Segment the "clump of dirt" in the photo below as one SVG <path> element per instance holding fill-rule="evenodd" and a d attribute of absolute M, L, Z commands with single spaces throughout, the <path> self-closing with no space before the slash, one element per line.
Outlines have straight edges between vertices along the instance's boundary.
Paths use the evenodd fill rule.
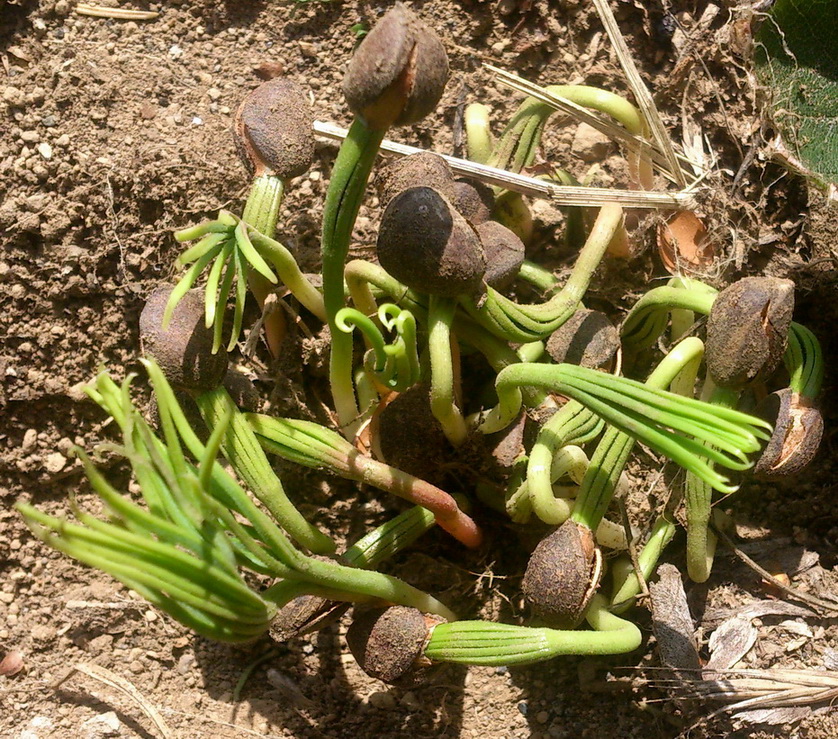
<path fill-rule="evenodd" d="M 694 721 L 626 668 L 654 664 L 653 638 L 634 656 L 600 659 L 561 659 L 531 668 L 442 668 L 419 687 L 389 689 L 358 670 L 345 645 L 346 620 L 314 635 L 282 645 L 220 646 L 193 636 L 110 579 L 63 557 L 34 539 L 10 505 L 23 498 L 52 513 L 65 512 L 70 493 L 85 507 L 93 500 L 71 448 L 113 439 L 100 411 L 79 390 L 103 364 L 119 374 L 137 370 L 139 315 L 144 299 L 158 282 L 172 278 L 177 247 L 170 231 L 215 216 L 220 207 L 240 211 L 249 184 L 229 131 L 238 102 L 267 73 L 281 72 L 310 92 L 317 118 L 346 126 L 351 117 L 338 91 L 359 23 L 369 29 L 380 11 L 363 2 L 278 3 L 198 0 L 130 4 L 160 13 L 153 21 L 128 21 L 79 15 L 68 0 L 0 0 L 0 234 L 0 497 L 0 650 L 22 650 L 26 669 L 14 677 L 0 677 L 0 734 L 11 737 L 152 736 L 156 730 L 132 699 L 79 673 L 56 686 L 74 663 L 95 663 L 131 682 L 180 737 L 224 736 L 343 737 L 477 737 L 676 736 Z M 797 283 L 796 319 L 810 327 L 822 341 L 828 368 L 837 355 L 835 219 L 802 181 L 762 158 L 762 145 L 769 132 L 748 67 L 750 16 L 736 5 L 694 0 L 665 11 L 666 3 L 617 3 L 617 19 L 674 140 L 703 150 L 712 169 L 698 209 L 722 249 L 714 284 L 764 272 Z M 484 58 L 545 84 L 582 82 L 626 93 L 627 85 L 593 8 L 585 2 L 428 0 L 415 8 L 441 36 L 451 59 L 451 79 L 436 114 L 392 137 L 443 153 L 461 153 L 463 107 L 477 100 L 489 105 L 497 133 L 519 101 L 479 64 Z M 827 375 L 824 394 L 825 444 L 814 465 L 791 484 L 747 482 L 730 504 L 743 538 L 769 542 L 754 557 L 775 561 L 795 585 L 823 598 L 836 591 L 838 512 L 831 430 L 836 422 L 832 374 Z M 491 555 L 469 555 L 432 534 L 392 563 L 391 571 L 476 615 L 503 619 L 519 616 L 523 552 L 516 527 L 485 515 L 498 533 Z M 283 478 L 305 515 L 343 539 L 352 540 L 393 513 L 392 502 L 309 472 L 283 467 Z M 321 208 L 336 145 L 319 141 L 312 170 L 292 182 L 281 215 L 280 237 L 310 272 L 318 269 Z M 655 215 L 648 215 L 637 228 L 638 256 L 600 269 L 585 304 L 618 319 L 641 292 L 665 275 L 652 254 Z M 746 664 L 835 669 L 835 620 L 806 618 L 810 635 L 794 642 L 769 618 L 760 627 L 759 648 L 746 655 Z M 625 160 L 607 147 L 592 161 L 593 142 L 557 120 L 549 125 L 541 159 L 601 186 L 626 186 Z M 688 589 L 694 618 L 767 596 L 765 584 L 734 560 L 723 558 L 709 583 Z M 317 384 L 305 386 L 258 342 L 247 361 L 261 395 L 323 413 Z M 533 204 L 537 239 L 528 256 L 563 275 L 574 254 L 560 240 L 565 217 L 548 202 Z M 371 190 L 353 235 L 353 254 L 371 254 L 381 205 Z M 653 476 L 630 469 L 632 519 L 655 509 Z M 835 713 L 805 718 L 793 735 L 820 739 L 838 734 Z M 731 726 L 718 722 L 693 728 L 691 736 L 733 735 Z M 737 736 L 769 737 L 770 732 L 745 728 Z M 638 609 L 639 625 L 650 635 L 648 618 Z M 805 549 L 821 558 L 786 557 Z M 256 665 L 240 694 L 237 681 Z"/>

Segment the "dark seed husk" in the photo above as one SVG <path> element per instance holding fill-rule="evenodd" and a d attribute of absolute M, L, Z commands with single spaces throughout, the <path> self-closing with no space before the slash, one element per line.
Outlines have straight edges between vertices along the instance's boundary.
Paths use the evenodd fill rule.
<path fill-rule="evenodd" d="M 301 175 L 310 169 L 314 154 L 313 111 L 304 90 L 296 83 L 284 78 L 277 78 L 264 83 L 251 92 L 241 103 L 234 118 L 234 136 L 239 153 L 251 173 L 256 175 L 273 174 L 284 180 Z"/>
<path fill-rule="evenodd" d="M 343 84 L 344 94 L 351 110 L 372 128 L 385 128 L 391 125 L 405 125 L 419 121 L 432 111 L 442 95 L 449 72 L 446 52 L 438 37 L 401 3 L 397 4 L 386 13 L 364 39 L 351 59 Z"/>
<path fill-rule="evenodd" d="M 435 484 L 440 484 L 444 479 L 444 461 L 450 458 L 452 448 L 439 423 L 433 415 L 430 403 L 430 391 L 426 384 L 414 386 L 401 393 L 384 407 L 374 420 L 374 431 L 383 458 L 390 465 Z"/>
<path fill-rule="evenodd" d="M 455 182 L 453 173 L 446 161 L 440 156 L 431 152 L 421 152 L 392 161 L 381 171 L 376 180 L 376 186 L 379 196 L 381 206 L 385 207 L 396 195 L 412 187 L 427 186 L 448 194 Z"/>
<path fill-rule="evenodd" d="M 261 398 L 257 389 L 252 381 L 241 371 L 233 367 L 229 367 L 226 373 L 223 381 L 224 385 L 237 407 L 246 412 L 258 412 L 260 408 Z"/>
<path fill-rule="evenodd" d="M 606 315 L 598 311 L 586 309 L 580 309 L 564 324 L 555 331 L 549 338 L 546 345 L 547 352 L 556 363 L 568 363 L 594 369 L 610 367 L 620 343 L 619 334 Z"/>
<path fill-rule="evenodd" d="M 277 642 L 284 642 L 324 628 L 340 618 L 350 607 L 350 603 L 334 601 L 312 595 L 303 595 L 291 600 L 278 610 L 271 622 L 269 632 L 272 639 Z"/>
<path fill-rule="evenodd" d="M 797 474 L 811 462 L 818 450 L 823 433 L 824 423 L 820 410 L 812 404 L 810 400 L 794 392 L 789 387 L 768 395 L 757 408 L 757 414 L 774 424 L 774 431 L 754 469 L 755 476 L 762 479 L 777 479 Z"/>
<path fill-rule="evenodd" d="M 738 281 L 720 293 L 715 301 L 707 323 L 706 360 L 711 377 L 717 385 L 737 389 L 768 378 L 777 368 L 787 347 L 787 339 L 794 306 L 794 284 L 789 280 L 770 277 L 749 277 Z"/>
<path fill-rule="evenodd" d="M 509 286 L 515 279 L 525 258 L 525 246 L 518 236 L 506 227 L 495 221 L 486 221 L 475 226 L 486 256 L 487 267 L 484 279 L 488 285 L 496 289 L 502 289 Z"/>
<path fill-rule="evenodd" d="M 581 621 L 592 596 L 596 592 L 601 574 L 598 550 L 591 530 L 569 519 L 539 543 L 531 555 L 523 580 L 523 592 L 534 613 L 550 627 L 562 629 L 575 628 Z"/>
<path fill-rule="evenodd" d="M 228 367 L 223 383 L 233 401 L 239 409 L 249 412 L 258 412 L 261 399 L 253 383 L 241 372 L 232 367 Z M 210 433 L 198 407 L 192 395 L 185 390 L 173 389 L 175 397 L 190 426 L 204 444 L 208 441 Z M 150 425 L 156 429 L 160 429 L 160 416 L 156 396 L 152 395 L 150 400 L 146 417 Z"/>
<path fill-rule="evenodd" d="M 223 380 L 229 360 L 224 350 L 212 354 L 213 330 L 205 326 L 204 291 L 199 289 L 188 291 L 175 308 L 167 330 L 163 330 L 162 324 L 165 308 L 173 287 L 168 284 L 155 289 L 150 295 L 140 316 L 140 336 L 142 352 L 151 357 L 158 363 L 171 385 L 177 389 L 204 391 L 216 388 Z"/>
<path fill-rule="evenodd" d="M 479 182 L 459 179 L 455 181 L 447 190 L 440 188 L 447 196 L 461 215 L 475 227 L 489 220 L 494 206 L 494 195 L 491 188 Z"/>
<path fill-rule="evenodd" d="M 393 606 L 388 608 L 369 610 L 356 614 L 346 636 L 350 650 L 361 668 L 369 675 L 390 684 L 394 684 L 411 679 L 415 663 L 421 657 L 429 632 L 425 617 L 418 609 L 402 606 Z"/>
<path fill-rule="evenodd" d="M 446 297 L 474 294 L 480 289 L 486 268 L 485 253 L 475 230 L 440 192 L 429 187 L 414 187 L 402 192 L 391 200 L 382 217 L 377 244 L 378 257 L 381 264 L 392 276 L 412 288 L 425 293 Z"/>

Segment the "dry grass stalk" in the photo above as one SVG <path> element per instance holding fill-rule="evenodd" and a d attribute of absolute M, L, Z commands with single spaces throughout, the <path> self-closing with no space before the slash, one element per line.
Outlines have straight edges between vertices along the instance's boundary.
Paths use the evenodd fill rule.
<path fill-rule="evenodd" d="M 673 182 L 677 181 L 676 176 L 670 171 L 668 162 L 663 153 L 650 142 L 629 132 L 623 127 L 567 99 L 553 94 L 537 84 L 490 64 L 484 64 L 501 82 L 516 90 L 536 99 L 560 112 L 572 117 L 577 121 L 586 123 L 610 138 L 634 150 L 645 149 L 657 170 Z M 694 170 L 705 176 L 705 170 L 699 163 L 688 157 L 675 153 L 685 177 L 694 175 Z"/>
<path fill-rule="evenodd" d="M 678 670 L 678 677 L 667 679 L 654 679 L 650 681 L 655 687 L 673 689 L 679 698 L 693 698 L 709 702 L 719 702 L 727 704 L 705 718 L 709 719 L 724 713 L 730 714 L 757 708 L 770 709 L 793 707 L 812 707 L 832 703 L 838 699 L 838 673 L 834 672 L 790 669 L 731 669 L 727 670 L 703 670 L 692 676 L 687 670 Z"/>
<path fill-rule="evenodd" d="M 154 724 L 163 739 L 171 739 L 175 736 L 171 729 L 157 710 L 137 689 L 133 684 L 102 666 L 90 663 L 80 663 L 73 666 L 67 674 L 52 687 L 58 687 L 77 671 L 124 694 L 135 702 Z"/>
<path fill-rule="evenodd" d="M 125 20 L 153 20 L 159 17 L 159 13 L 155 11 L 146 11 L 102 6 L 85 3 L 78 3 L 75 8 L 75 12 L 81 15 L 102 18 Z"/>
<path fill-rule="evenodd" d="M 591 207 L 598 207 L 610 203 L 617 203 L 627 208 L 657 208 L 675 210 L 692 206 L 693 194 L 689 189 L 674 193 L 656 191 L 626 190 L 556 185 L 552 183 L 446 155 L 440 154 L 448 163 L 457 175 L 476 178 L 490 185 L 495 185 L 533 197 L 549 199 L 560 205 Z M 313 128 L 318 135 L 338 141 L 346 137 L 347 130 L 328 123 L 315 121 Z M 381 146 L 381 150 L 404 156 L 422 152 L 422 149 L 385 140 Z"/>
<path fill-rule="evenodd" d="M 612 44 L 642 113 L 651 130 L 654 139 L 668 162 L 668 169 L 675 177 L 679 187 L 684 188 L 687 182 L 680 167 L 671 141 L 649 91 L 644 84 L 607 0 L 594 0 L 594 5 Z"/>

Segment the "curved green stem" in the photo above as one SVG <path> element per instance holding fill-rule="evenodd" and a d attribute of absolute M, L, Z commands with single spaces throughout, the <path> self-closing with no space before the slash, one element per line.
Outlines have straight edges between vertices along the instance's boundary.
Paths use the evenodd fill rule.
<path fill-rule="evenodd" d="M 429 327 L 428 332 L 428 341 L 431 369 L 431 407 L 433 415 L 439 422 L 447 438 L 455 447 L 463 444 L 467 437 L 467 429 L 465 421 L 457 405 L 455 397 L 455 372 L 453 364 L 452 349 L 451 325 L 457 304 L 452 299 L 431 296 L 428 314 Z"/>
<path fill-rule="evenodd" d="M 497 336 L 508 341 L 527 342 L 546 338 L 576 312 L 595 272 L 601 261 L 612 238 L 622 224 L 623 210 L 619 205 L 609 204 L 601 208 L 595 223 L 566 283 L 559 292 L 543 304 L 519 305 L 491 288 L 487 288 L 487 295 L 482 305 L 478 306 L 472 299 L 461 299 L 463 306 L 479 323 Z"/>
<path fill-rule="evenodd" d="M 685 509 L 687 536 L 686 555 L 688 575 L 695 582 L 705 582 L 709 577 L 712 567 L 715 551 L 715 536 L 709 529 L 712 507 L 713 488 L 691 473 L 686 475 L 685 492 Z M 710 395 L 710 403 L 724 407 L 735 408 L 739 398 L 739 392 L 725 388 L 715 387 Z"/>
<path fill-rule="evenodd" d="M 576 401 L 569 401 L 542 426 L 530 452 L 527 470 L 527 484 L 534 513 L 543 521 L 551 525 L 560 525 L 570 516 L 571 505 L 566 501 L 557 499 L 552 490 L 554 459 L 561 449 L 572 444 L 582 445 L 600 433 L 603 426 L 603 421 L 593 413 Z"/>
<path fill-rule="evenodd" d="M 281 281 L 286 285 L 293 296 L 306 308 L 320 320 L 326 322 L 326 312 L 323 296 L 311 283 L 301 271 L 294 256 L 285 246 L 264 233 L 251 228 L 248 232 L 249 238 L 258 251 L 274 268 Z"/>
<path fill-rule="evenodd" d="M 663 516 L 659 516 L 650 533 L 649 538 L 638 556 L 637 560 L 644 582 L 648 580 L 654 572 L 664 549 L 674 536 L 676 529 L 676 524 Z M 615 593 L 611 600 L 611 611 L 617 613 L 622 613 L 634 605 L 637 597 L 642 592 L 641 583 L 636 572 L 631 570 L 631 562 L 624 580 L 615 580 Z"/>
<path fill-rule="evenodd" d="M 340 425 L 345 436 L 350 439 L 357 432 L 359 412 L 353 384 L 352 361 L 352 337 L 337 330 L 335 319 L 339 310 L 344 307 L 344 267 L 348 253 L 351 235 L 373 164 L 386 131 L 369 129 L 361 120 L 356 119 L 349 130 L 335 161 L 324 207 L 321 248 L 324 303 L 331 333 L 331 346 L 329 375 L 333 398 Z"/>
<path fill-rule="evenodd" d="M 473 520 L 461 510 L 452 496 L 428 482 L 362 454 L 338 434 L 315 423 L 300 420 L 275 418 L 259 414 L 247 414 L 247 420 L 259 441 L 265 449 L 293 462 L 318 469 L 326 468 L 346 478 L 366 483 L 431 510 L 435 515 L 438 525 L 467 546 L 474 548 L 480 545 L 483 536 Z"/>
<path fill-rule="evenodd" d="M 331 539 L 307 522 L 287 497 L 281 482 L 273 470 L 245 416 L 239 410 L 225 388 L 221 387 L 197 396 L 196 402 L 209 428 L 214 428 L 225 413 L 230 415 L 231 421 L 221 446 L 224 455 L 259 500 L 288 534 L 302 545 L 316 553 L 325 554 L 335 552 L 335 544 Z"/>
<path fill-rule="evenodd" d="M 635 442 L 634 438 L 614 427 L 609 427 L 595 450 L 575 503 L 571 519 L 593 530 L 597 528 L 609 506 L 621 475 Z M 661 362 L 648 378 L 646 384 L 649 388 L 663 389 L 669 386 L 679 375 L 688 374 L 693 382 L 704 351 L 703 343 L 698 338 L 688 338 L 679 343 Z"/>
<path fill-rule="evenodd" d="M 547 120 L 557 109 L 535 98 L 530 97 L 524 100 L 507 126 L 487 164 L 516 172 L 531 164 L 538 150 Z M 609 115 L 623 125 L 629 133 L 648 138 L 649 131 L 638 109 L 622 97 L 614 93 L 594 87 L 579 85 L 555 85 L 544 88 L 546 93 Z M 640 152 L 634 149 L 630 153 L 630 164 L 634 178 L 648 189 L 651 183 L 651 162 Z"/>
<path fill-rule="evenodd" d="M 546 388 L 577 400 L 616 428 L 645 443 L 687 469 L 693 470 L 720 492 L 732 492 L 736 488 L 729 485 L 728 480 L 707 465 L 700 457 L 711 459 L 730 469 L 746 469 L 752 464 L 746 456 L 757 450 L 770 427 L 766 422 L 736 411 L 715 407 L 705 403 L 648 387 L 627 378 L 615 377 L 572 365 L 540 365 L 526 364 L 507 367 L 498 374 L 495 385 L 500 403 L 485 418 L 479 429 L 486 434 L 506 427 L 519 413 L 522 401 L 520 387 L 531 385 Z M 702 441 L 712 441 L 717 448 L 702 447 Z M 676 433 L 688 434 L 692 439 Z"/>
<path fill-rule="evenodd" d="M 529 260 L 524 260 L 517 276 L 545 293 L 551 291 L 559 286 L 559 281 L 552 272 Z"/>
<path fill-rule="evenodd" d="M 342 562 L 351 567 L 373 570 L 412 544 L 436 523 L 432 512 L 420 506 L 414 506 L 369 532 L 346 550 L 341 557 Z M 315 595 L 329 600 L 358 602 L 363 599 L 357 593 L 327 589 L 314 584 L 286 578 L 273 585 L 260 595 L 263 599 L 281 606 L 300 595 Z"/>
<path fill-rule="evenodd" d="M 621 337 L 624 344 L 636 349 L 640 349 L 652 346 L 663 333 L 669 320 L 670 312 L 674 310 L 684 310 L 693 311 L 704 315 L 708 315 L 718 293 L 714 288 L 694 280 L 678 280 L 683 287 L 672 284 L 650 290 L 640 298 L 626 317 L 621 328 Z"/>
<path fill-rule="evenodd" d="M 432 630 L 423 654 L 432 661 L 487 666 L 500 666 L 529 664 L 564 655 L 600 655 L 629 653 L 639 646 L 642 640 L 641 632 L 635 625 L 609 612 L 603 597 L 596 594 L 592 600 L 585 617 L 594 631 L 570 631 L 509 625 L 482 621 L 465 621 L 437 625 Z"/>

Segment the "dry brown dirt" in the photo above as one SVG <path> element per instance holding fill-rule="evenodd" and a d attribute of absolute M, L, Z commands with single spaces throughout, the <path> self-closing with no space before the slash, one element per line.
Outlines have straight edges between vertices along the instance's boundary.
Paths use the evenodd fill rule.
<path fill-rule="evenodd" d="M 242 205 L 248 185 L 230 137 L 231 112 L 269 64 L 310 88 L 317 118 L 345 125 L 350 121 L 338 88 L 360 22 L 369 27 L 388 3 L 185 0 L 130 5 L 160 11 L 156 20 L 138 22 L 78 16 L 69 0 L 0 0 L 0 556 L 0 651 L 20 650 L 26 668 L 15 677 L 0 677 L 0 736 L 18 739 L 159 735 L 136 703 L 114 689 L 77 673 L 56 687 L 73 663 L 95 663 L 130 681 L 180 737 L 576 737 L 773 736 L 824 739 L 838 735 L 838 714 L 826 712 L 785 727 L 734 726 L 722 718 L 689 728 L 714 706 L 678 706 L 626 668 L 656 663 L 647 610 L 636 611 L 647 640 L 637 653 L 610 659 L 561 659 L 524 669 L 444 668 L 420 688 L 389 689 L 359 672 L 342 641 L 347 621 L 273 650 L 267 641 L 236 649 L 197 638 L 130 595 L 121 585 L 46 548 L 33 538 L 10 506 L 20 498 L 53 512 L 66 511 L 70 492 L 86 502 L 88 488 L 70 447 L 91 447 L 109 436 L 100 411 L 78 392 L 102 364 L 120 374 L 137 368 L 137 319 L 144 297 L 157 282 L 175 276 L 172 230 Z M 763 271 L 793 278 L 799 287 L 797 319 L 811 327 L 823 341 L 828 365 L 836 355 L 834 218 L 804 183 L 760 157 L 765 134 L 748 62 L 748 13 L 720 0 L 710 24 L 691 35 L 708 2 L 614 2 L 618 19 L 673 137 L 681 142 L 685 120 L 697 125 L 716 164 L 701 209 L 722 244 L 718 282 Z M 451 154 L 461 106 L 478 99 L 490 105 L 499 127 L 519 99 L 480 68 L 482 58 L 546 84 L 582 82 L 625 91 L 626 84 L 594 12 L 583 0 L 428 0 L 409 3 L 442 36 L 450 56 L 453 76 L 436 114 L 398 136 L 405 141 Z M 828 371 L 825 389 L 826 437 L 816 464 L 790 485 L 746 485 L 730 503 L 742 536 L 762 542 L 756 553 L 790 572 L 794 584 L 823 597 L 835 592 L 838 531 L 836 492 L 834 375 Z M 391 570 L 476 614 L 515 616 L 520 596 L 521 538 L 513 527 L 494 520 L 497 545 L 489 555 L 468 556 L 433 534 L 393 563 Z M 289 488 L 318 522 L 349 539 L 394 510 L 391 503 L 310 475 L 290 475 Z M 773 616 L 759 623 L 760 640 L 745 664 L 835 669 L 836 620 L 805 617 L 812 636 L 793 640 Z M 317 269 L 320 208 L 336 147 L 323 142 L 312 171 L 292 187 L 281 218 L 283 236 L 308 269 Z M 606 265 L 593 289 L 593 301 L 618 318 L 639 292 L 663 274 L 652 255 L 649 232 L 640 229 L 641 254 L 627 264 Z M 736 560 L 723 556 L 709 584 L 688 589 L 695 617 L 774 595 Z M 272 366 L 262 346 L 248 363 L 275 409 L 294 404 L 284 396 L 299 386 L 293 368 Z M 582 176 L 592 164 L 572 156 L 573 125 L 550 128 L 545 155 Z M 560 268 L 568 256 L 555 249 L 556 211 L 539 205 L 539 246 L 533 256 Z M 373 242 L 377 203 L 372 197 L 362 212 L 354 241 L 359 254 Z M 624 185 L 622 160 L 610 152 L 595 181 L 604 185 Z M 670 6 L 688 33 L 675 45 L 660 20 Z M 237 703 L 231 697 L 244 669 L 267 654 L 244 687 Z M 803 550 L 816 553 L 820 564 L 794 577 Z"/>

